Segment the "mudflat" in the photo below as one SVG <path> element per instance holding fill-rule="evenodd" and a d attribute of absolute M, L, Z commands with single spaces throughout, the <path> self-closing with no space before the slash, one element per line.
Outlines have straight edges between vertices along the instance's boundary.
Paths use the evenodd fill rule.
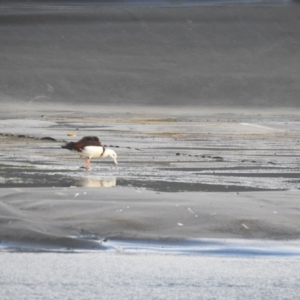
<path fill-rule="evenodd" d="M 108 241 L 116 240 L 164 242 L 170 241 L 179 243 L 192 239 L 218 239 L 299 240 L 299 160 L 298 153 L 300 146 L 297 114 L 267 114 L 263 115 L 223 114 L 216 113 L 179 116 L 173 115 L 129 114 L 114 116 L 109 113 L 101 118 L 87 112 L 83 114 L 78 112 L 62 113 L 58 112 L 37 117 L 1 120 L 0 125 L 2 150 L 0 176 L 0 188 L 1 245 L 6 248 L 43 249 L 110 249 Z M 118 165 L 107 159 L 92 160 L 90 172 L 85 170 L 78 154 L 61 148 L 62 143 L 90 134 L 99 136 L 102 142 L 116 151 L 118 155 Z"/>
<path fill-rule="evenodd" d="M 275 5 L 234 5 L 166 7 L 119 6 L 46 3 L 17 4 L 0 4 L 0 42 L 2 62 L 0 74 L 0 137 L 1 145 L 0 168 L 0 237 L 2 249 L 109 249 L 107 242 L 112 240 L 159 241 L 181 241 L 195 239 L 299 240 L 299 186 L 300 182 L 299 159 L 300 142 L 299 121 L 299 17 L 297 1 L 277 1 Z M 87 135 L 97 135 L 103 144 L 117 151 L 119 166 L 114 166 L 110 160 L 92 160 L 92 171 L 86 171 L 78 155 L 61 148 L 62 143 L 75 140 Z"/>

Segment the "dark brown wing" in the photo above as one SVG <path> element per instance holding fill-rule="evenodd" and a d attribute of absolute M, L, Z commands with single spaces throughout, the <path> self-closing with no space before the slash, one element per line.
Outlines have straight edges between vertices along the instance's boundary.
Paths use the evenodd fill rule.
<path fill-rule="evenodd" d="M 101 146 L 101 142 L 100 142 L 98 137 L 94 136 L 85 136 L 76 143 L 75 142 L 75 147 L 79 149 L 81 149 L 85 147 L 86 146 Z"/>
<path fill-rule="evenodd" d="M 87 136 L 85 137 L 84 137 L 77 142 L 76 143 L 72 142 L 67 143 L 67 144 L 61 147 L 66 149 L 80 152 L 84 147 L 89 146 L 101 146 L 101 142 L 99 141 L 98 137 L 94 136 Z"/>

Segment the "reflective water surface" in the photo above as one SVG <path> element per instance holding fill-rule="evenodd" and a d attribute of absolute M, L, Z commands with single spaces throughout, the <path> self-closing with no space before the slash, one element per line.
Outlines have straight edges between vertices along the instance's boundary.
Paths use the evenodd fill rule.
<path fill-rule="evenodd" d="M 0 276 L 1 285 L 0 296 L 2 300 L 15 299 L 95 299 L 234 299 L 299 299 L 300 275 L 299 258 L 261 258 L 213 257 L 143 254 L 138 255 L 124 254 L 107 254 L 85 253 L 74 254 L 44 253 L 40 254 L 20 253 L 1 253 L 0 258 L 1 269 Z"/>

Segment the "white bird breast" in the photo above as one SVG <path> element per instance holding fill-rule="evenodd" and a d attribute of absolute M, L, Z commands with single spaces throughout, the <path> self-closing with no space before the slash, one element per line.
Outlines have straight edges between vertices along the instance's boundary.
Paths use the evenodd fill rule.
<path fill-rule="evenodd" d="M 84 148 L 81 153 L 85 156 L 91 159 L 92 158 L 99 158 L 103 153 L 103 147 L 95 146 L 88 146 L 84 147 Z"/>

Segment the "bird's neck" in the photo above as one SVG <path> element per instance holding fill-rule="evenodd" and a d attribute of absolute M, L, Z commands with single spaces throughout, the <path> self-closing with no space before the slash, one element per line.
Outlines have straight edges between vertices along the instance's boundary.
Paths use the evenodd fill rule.
<path fill-rule="evenodd" d="M 102 157 L 104 157 L 105 158 L 110 156 L 111 152 L 112 151 L 108 148 L 104 148 L 103 146 L 103 152 Z"/>
<path fill-rule="evenodd" d="M 103 145 L 102 147 L 102 151 L 100 155 L 100 157 L 106 157 L 106 149 Z"/>

